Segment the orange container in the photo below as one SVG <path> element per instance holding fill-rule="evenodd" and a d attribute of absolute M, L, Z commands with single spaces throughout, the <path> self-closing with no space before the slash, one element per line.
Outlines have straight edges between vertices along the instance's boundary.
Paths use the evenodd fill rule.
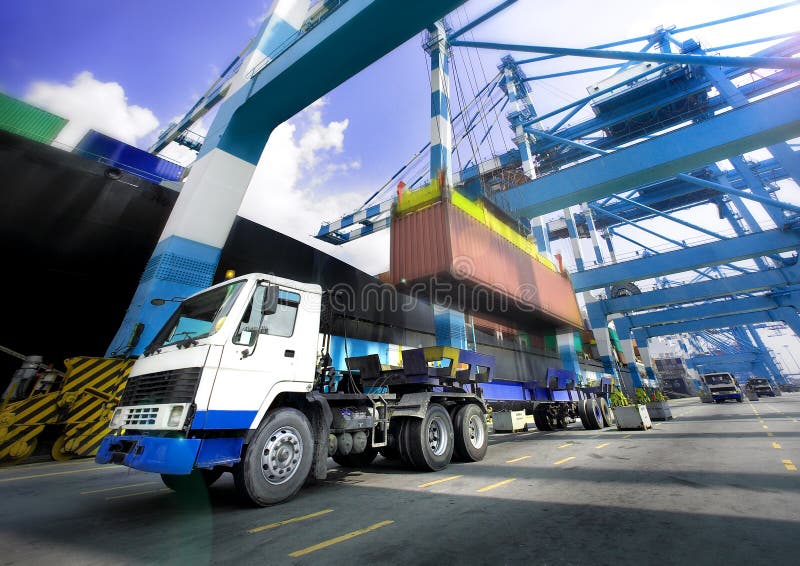
<path fill-rule="evenodd" d="M 438 303 L 442 302 L 464 312 L 484 313 L 523 323 L 524 327 L 568 326 L 577 329 L 584 328 L 571 282 L 563 275 L 553 271 L 513 244 L 448 201 L 440 201 L 425 208 L 393 218 L 391 228 L 390 279 L 393 284 L 412 294 L 419 293 Z"/>

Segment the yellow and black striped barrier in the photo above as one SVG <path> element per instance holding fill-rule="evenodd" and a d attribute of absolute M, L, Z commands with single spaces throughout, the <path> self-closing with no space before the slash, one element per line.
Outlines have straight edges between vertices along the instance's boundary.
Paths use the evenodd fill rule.
<path fill-rule="evenodd" d="M 45 393 L 34 392 L 27 398 L 0 406 L 0 463 L 7 461 L 19 462 L 33 454 L 43 431 L 50 428 L 57 437 L 50 453 L 55 460 L 63 460 L 78 456 L 90 456 L 95 454 L 100 442 L 107 431 L 108 424 L 120 397 L 134 361 L 114 358 L 76 357 L 64 361 L 67 369 L 60 388 L 56 391 Z"/>

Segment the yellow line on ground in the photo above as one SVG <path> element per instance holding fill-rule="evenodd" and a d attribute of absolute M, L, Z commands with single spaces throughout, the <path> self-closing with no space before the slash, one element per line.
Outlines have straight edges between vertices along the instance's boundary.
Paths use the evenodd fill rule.
<path fill-rule="evenodd" d="M 108 501 L 136 496 L 141 495 L 159 493 L 163 492 L 172 491 L 171 489 L 167 488 L 160 488 L 160 489 L 144 491 L 108 497 L 106 497 L 107 502 Z"/>
<path fill-rule="evenodd" d="M 623 436 L 623 439 L 626 439 L 631 437 L 633 435 L 629 434 L 626 434 L 628 435 Z"/>
<path fill-rule="evenodd" d="M 772 442 L 772 444 L 773 448 L 777 449 L 781 449 L 782 448 L 780 444 L 777 442 Z"/>
<path fill-rule="evenodd" d="M 52 461 L 29 464 L 15 465 L 0 465 L 0 472 L 23 471 L 34 469 L 38 469 L 56 467 L 65 467 L 63 466 L 71 467 L 78 464 L 94 464 L 93 458 L 79 458 L 71 461 L 61 462 L 52 462 Z"/>
<path fill-rule="evenodd" d="M 294 523 L 324 515 L 333 512 L 333 509 L 327 509 L 305 515 L 268 524 L 250 529 L 246 532 L 252 534 L 276 528 L 285 525 Z"/>
<path fill-rule="evenodd" d="M 605 443 L 603 443 L 597 446 L 596 449 L 601 449 L 609 445 L 609 443 L 607 442 Z"/>
<path fill-rule="evenodd" d="M 764 429 L 768 429 L 768 426 L 766 425 L 762 425 L 763 430 Z"/>
<path fill-rule="evenodd" d="M 139 487 L 145 485 L 150 485 L 159 482 L 148 481 L 150 482 L 146 482 L 113 487 L 80 492 L 81 495 L 86 495 L 111 491 L 131 488 L 134 487 Z"/>
<path fill-rule="evenodd" d="M 770 437 L 774 437 L 774 434 L 771 432 L 767 432 L 767 436 Z"/>
<path fill-rule="evenodd" d="M 509 460 L 506 461 L 506 463 L 515 463 L 532 457 L 529 455 L 525 456 L 524 456 Z"/>
<path fill-rule="evenodd" d="M 10 478 L 0 478 L 0 483 L 27 479 L 31 479 L 63 475 L 79 473 L 84 472 L 104 470 L 114 470 L 119 469 L 114 466 L 103 466 L 99 467 L 87 468 L 79 470 L 74 470 L 59 472 L 52 472 L 41 474 L 14 477 Z"/>
<path fill-rule="evenodd" d="M 797 471 L 797 468 L 792 461 L 793 460 L 782 460 L 782 462 L 787 470 L 790 471 Z"/>
<path fill-rule="evenodd" d="M 436 480 L 424 483 L 417 486 L 419 488 L 424 488 L 428 487 L 449 481 L 451 481 L 463 477 L 463 475 L 453 475 L 455 476 L 450 476 Z"/>
<path fill-rule="evenodd" d="M 571 460 L 575 459 L 575 457 L 573 456 L 572 456 L 553 462 L 553 465 L 560 465 Z"/>
<path fill-rule="evenodd" d="M 488 491 L 497 488 L 515 481 L 516 478 L 510 478 L 484 487 L 477 490 L 480 493 Z"/>
<path fill-rule="evenodd" d="M 395 523 L 391 520 L 385 520 L 370 526 L 364 529 L 356 530 L 341 536 L 324 541 L 312 546 L 293 552 L 288 555 L 291 557 L 298 557 L 303 556 L 339 543 L 376 530 L 383 527 Z"/>
<path fill-rule="evenodd" d="M 565 448 L 573 445 L 575 443 L 570 442 L 559 446 L 558 448 Z"/>

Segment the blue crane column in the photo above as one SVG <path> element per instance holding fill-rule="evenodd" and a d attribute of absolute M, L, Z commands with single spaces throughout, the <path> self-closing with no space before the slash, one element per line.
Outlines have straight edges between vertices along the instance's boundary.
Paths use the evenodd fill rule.
<path fill-rule="evenodd" d="M 263 145 L 255 153 L 226 149 L 213 142 L 212 132 L 225 126 L 230 118 L 223 103 L 198 158 L 192 165 L 185 184 L 146 267 L 122 324 L 105 355 L 138 354 L 154 338 L 157 331 L 174 309 L 149 304 L 152 298 L 174 299 L 184 298 L 210 285 L 224 245 L 257 164 Z M 249 64 L 242 66 L 230 89 L 242 91 L 248 81 L 246 75 L 254 65 L 263 61 L 300 29 L 307 13 L 308 1 L 281 0 L 275 3 L 272 10 L 261 26 L 256 48 L 250 55 Z M 229 102 L 237 93 L 228 94 Z"/>
<path fill-rule="evenodd" d="M 428 40 L 425 47 L 430 56 L 431 114 L 431 122 L 430 173 L 431 179 L 439 179 L 444 181 L 443 192 L 452 186 L 451 156 L 452 152 L 452 131 L 449 92 L 450 88 L 449 73 L 450 59 L 444 21 L 438 21 L 429 30 Z M 451 346 L 463 349 L 467 348 L 467 338 L 465 313 L 434 304 L 434 319 L 437 344 Z"/>

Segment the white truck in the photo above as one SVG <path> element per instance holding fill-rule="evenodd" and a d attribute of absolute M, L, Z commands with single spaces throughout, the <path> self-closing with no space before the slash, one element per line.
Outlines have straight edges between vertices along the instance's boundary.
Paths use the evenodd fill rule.
<path fill-rule="evenodd" d="M 741 403 L 744 397 L 742 390 L 733 375 L 729 373 L 707 373 L 702 376 L 704 382 L 712 399 L 716 403 L 723 403 L 727 400 L 731 399 Z"/>
<path fill-rule="evenodd" d="M 465 461 L 481 461 L 487 449 L 486 407 L 477 384 L 491 379 L 493 357 L 447 347 L 403 350 L 403 368 L 383 369 L 377 355 L 347 359 L 349 371 L 336 373 L 329 365 L 330 335 L 320 331 L 323 293 L 321 287 L 263 274 L 252 274 L 217 284 L 183 301 L 135 365 L 95 460 L 99 463 L 113 463 L 160 474 L 165 484 L 176 491 L 208 486 L 226 472 L 232 472 L 237 490 L 256 505 L 270 505 L 293 497 L 307 480 L 326 478 L 328 456 L 344 467 L 370 464 L 378 452 L 422 470 L 435 471 L 446 467 L 454 455 Z"/>

